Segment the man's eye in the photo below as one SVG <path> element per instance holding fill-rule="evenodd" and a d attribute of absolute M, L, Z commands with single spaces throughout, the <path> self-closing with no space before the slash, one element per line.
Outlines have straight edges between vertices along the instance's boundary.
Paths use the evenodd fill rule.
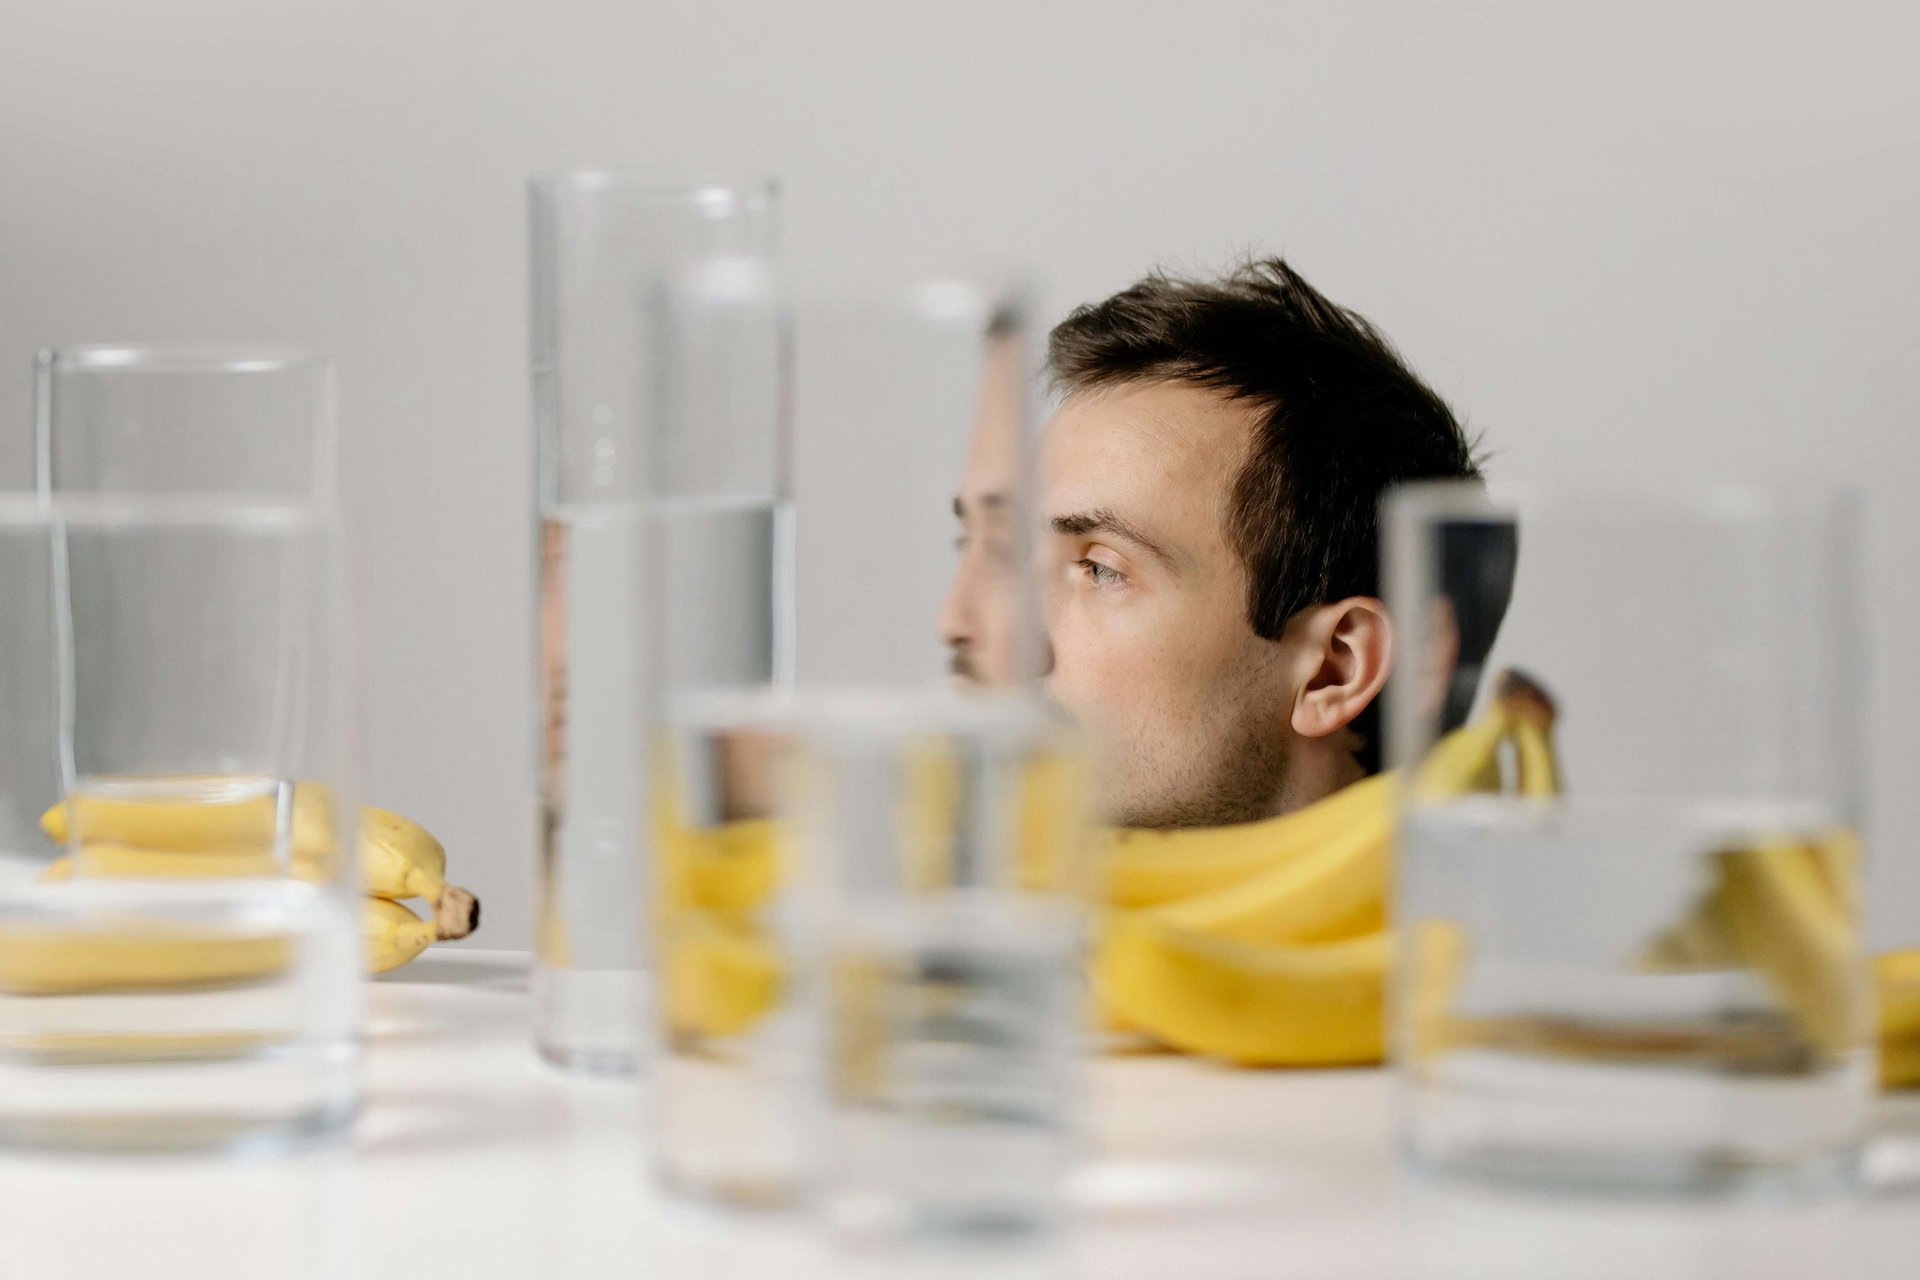
<path fill-rule="evenodd" d="M 1077 566 L 1083 569 L 1094 584 L 1100 586 L 1112 586 L 1124 582 L 1125 576 L 1115 569 L 1090 559 L 1077 560 Z"/>

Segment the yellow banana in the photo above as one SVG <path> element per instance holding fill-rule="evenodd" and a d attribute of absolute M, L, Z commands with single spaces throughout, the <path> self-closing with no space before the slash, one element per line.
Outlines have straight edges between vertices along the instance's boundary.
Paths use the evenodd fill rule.
<path fill-rule="evenodd" d="M 47 865 L 39 877 L 47 881 L 69 879 L 79 870 L 88 875 L 158 879 L 211 877 L 218 878 L 273 877 L 284 873 L 285 867 L 269 852 L 219 852 L 190 854 L 111 844 L 97 844 L 84 847 L 76 864 L 74 855 L 64 856 Z"/>
<path fill-rule="evenodd" d="M 1883 1041 L 1880 1047 L 1880 1081 L 1884 1088 L 1909 1088 L 1920 1087 L 1920 1039 Z"/>
<path fill-rule="evenodd" d="M 71 820 L 77 812 L 81 833 L 86 843 L 108 843 L 187 853 L 272 850 L 276 837 L 276 800 L 270 792 L 249 794 L 237 800 L 191 803 L 115 797 L 89 794 L 63 800 L 43 813 L 40 825 L 54 842 L 67 845 L 71 834 Z M 182 778 L 181 784 L 218 782 L 212 778 Z"/>
<path fill-rule="evenodd" d="M 1172 1047 L 1248 1065 L 1328 1065 L 1378 1062 L 1383 1052 L 1382 1001 L 1390 945 L 1384 931 L 1345 942 L 1313 946 L 1265 946 L 1209 937 L 1136 915 L 1113 920 L 1097 946 L 1092 969 L 1099 994 L 1125 1020 Z"/>
<path fill-rule="evenodd" d="M 226 933 L 201 929 L 149 927 L 137 931 L 104 929 L 94 932 L 13 923 L 0 932 L 0 992 L 14 995 L 75 993 L 230 982 L 270 976 L 282 971 L 292 959 L 292 941 L 285 937 Z"/>
<path fill-rule="evenodd" d="M 1719 863 L 1732 937 L 1747 961 L 1768 976 L 1812 1043 L 1828 1053 L 1843 1054 L 1859 1043 L 1865 1028 L 1865 986 L 1858 968 L 1858 940 L 1854 923 L 1831 898 L 1803 845 L 1791 842 L 1723 852 Z"/>
<path fill-rule="evenodd" d="M 1495 700 L 1480 718 L 1452 732 L 1437 742 L 1414 772 L 1411 787 L 1412 795 L 1419 799 L 1439 799 L 1467 793 L 1486 776 L 1489 760 L 1496 757 L 1500 744 L 1510 735 L 1511 717 L 1505 701 Z"/>
<path fill-rule="evenodd" d="M 1891 1088 L 1920 1087 L 1920 947 L 1884 953 L 1875 962 L 1879 1001 L 1880 1070 L 1882 1084 Z"/>
<path fill-rule="evenodd" d="M 1114 900 L 1153 904 L 1111 916 L 1092 959 L 1096 996 L 1114 1021 L 1142 1031 L 1172 1047 L 1248 1064 L 1305 1065 L 1378 1061 L 1383 1051 L 1382 1008 L 1389 941 L 1385 930 L 1397 779 L 1383 774 L 1366 780 L 1285 819 L 1205 832 L 1174 832 L 1160 838 L 1151 877 L 1110 876 Z M 1444 737 L 1411 776 L 1415 796 L 1434 799 L 1499 787 L 1499 750 L 1521 721 L 1534 719 L 1552 704 L 1531 681 L 1512 675 L 1484 716 Z M 1459 962 L 1457 954 L 1417 1019 L 1431 1029 L 1440 1025 Z M 1195 851 L 1190 870 L 1174 862 L 1181 850 Z"/>
<path fill-rule="evenodd" d="M 713 1037 L 736 1035 L 750 1028 L 778 1003 L 786 987 L 785 966 L 773 945 L 755 928 L 694 911 L 682 911 L 669 918 L 661 951 L 667 1025 L 676 1036 Z"/>
<path fill-rule="evenodd" d="M 41 826 L 54 841 L 66 844 L 76 812 L 86 841 L 82 869 L 103 874 L 220 875 L 272 853 L 275 809 L 271 795 L 254 795 L 234 802 L 206 804 L 133 800 L 83 794 L 51 807 L 42 817 Z M 444 846 L 419 824 L 387 809 L 362 809 L 359 846 L 360 870 L 365 892 L 385 899 L 425 898 L 433 905 L 435 929 L 440 939 L 464 938 L 478 924 L 478 903 L 470 892 L 446 883 Z M 329 791 L 322 784 L 302 783 L 295 788 L 289 836 L 292 874 L 309 880 L 329 877 L 335 844 Z"/>
<path fill-rule="evenodd" d="M 1512 730 L 1518 790 L 1524 797 L 1542 798 L 1558 795 L 1563 789 L 1551 736 L 1557 712 L 1554 701 L 1540 684 L 1516 669 L 1501 673 L 1496 692 L 1497 701 L 1506 710 Z"/>
<path fill-rule="evenodd" d="M 1850 918 L 1856 916 L 1860 906 L 1860 859 L 1859 838 L 1851 828 L 1835 827 L 1823 833 L 1808 845 L 1807 854 L 1814 862 L 1820 878 L 1827 890 Z"/>
<path fill-rule="evenodd" d="M 1720 971 L 1743 968 L 1746 962 L 1736 942 L 1723 882 L 1717 882 L 1699 900 L 1686 917 L 1663 931 L 1650 942 L 1640 956 L 1639 967 L 1654 972 Z"/>
<path fill-rule="evenodd" d="M 1252 942 L 1299 942 L 1324 937 L 1331 928 L 1385 902 L 1389 888 L 1391 831 L 1386 809 L 1381 807 L 1315 849 L 1231 887 L 1150 910 L 1154 919 L 1171 926 L 1221 938 Z"/>
<path fill-rule="evenodd" d="M 1534 798 L 1548 798 L 1560 794 L 1561 786 L 1548 728 L 1530 720 L 1517 720 L 1514 726 L 1514 740 L 1518 786 L 1521 795 Z"/>
<path fill-rule="evenodd" d="M 436 940 L 434 927 L 401 902 L 379 897 L 368 897 L 363 901 L 362 934 L 367 970 L 371 973 L 384 972 L 405 964 L 415 958 Z"/>
<path fill-rule="evenodd" d="M 17 994 L 88 991 L 124 987 L 170 986 L 258 978 L 280 972 L 290 960 L 292 942 L 285 937 L 223 934 L 211 931 L 151 927 L 141 930 L 58 931 L 16 926 L 0 934 L 0 991 Z M 105 845 L 87 850 L 91 874 L 149 877 L 207 876 L 268 876 L 280 873 L 278 863 L 268 854 L 213 854 L 188 857 Z M 410 961 L 437 939 L 436 929 L 399 902 L 377 897 L 363 899 L 363 935 L 369 972 L 381 972 Z M 70 860 L 63 859 L 50 866 L 41 878 L 56 881 L 72 874 Z"/>
<path fill-rule="evenodd" d="M 1920 947 L 1885 952 L 1875 959 L 1875 968 L 1879 994 L 1879 1014 L 1881 1035 L 1891 1038 L 1920 1037 Z"/>
<path fill-rule="evenodd" d="M 1344 826 L 1321 825 L 1317 844 L 1233 886 L 1151 909 L 1155 918 L 1171 926 L 1226 939 L 1254 942 L 1312 942 L 1352 936 L 1381 926 L 1390 886 L 1392 833 L 1391 777 L 1377 776 L 1346 788 L 1334 798 L 1358 791 L 1354 806 L 1339 810 Z M 1445 788 L 1468 789 L 1484 778 L 1488 764 L 1495 761 L 1504 732 L 1489 732 L 1487 725 L 1503 730 L 1510 721 L 1497 705 L 1483 720 L 1454 731 L 1437 746 L 1420 772 L 1428 796 L 1436 796 Z"/>
<path fill-rule="evenodd" d="M 677 907 L 696 907 L 734 918 L 746 918 L 767 902 L 778 887 L 781 871 L 778 848 L 781 837 L 772 819 L 753 819 L 707 828 L 676 827 L 663 823 L 657 828 L 668 902 Z"/>
<path fill-rule="evenodd" d="M 360 851 L 363 888 L 371 895 L 386 899 L 425 898 L 433 907 L 436 938 L 443 940 L 465 937 L 479 924 L 479 902 L 467 891 L 445 881 L 446 858 L 443 845 L 417 823 L 389 810 L 370 807 L 362 809 Z"/>
<path fill-rule="evenodd" d="M 1223 827 L 1167 830 L 1121 829 L 1108 834 L 1104 870 L 1108 904 L 1125 909 L 1156 906 L 1235 885 L 1256 874 L 1317 851 L 1338 834 L 1387 811 L 1397 776 L 1389 773 L 1366 778 L 1308 806 L 1278 818 Z"/>
<path fill-rule="evenodd" d="M 1427 1059 L 1455 1047 L 1459 1040 L 1459 1018 L 1454 1010 L 1470 957 L 1470 941 L 1464 926 L 1456 919 L 1435 917 L 1419 921 L 1410 929 L 1412 978 L 1403 995 L 1409 1003 L 1401 1020 L 1409 1041 L 1400 1047 L 1416 1072 Z"/>

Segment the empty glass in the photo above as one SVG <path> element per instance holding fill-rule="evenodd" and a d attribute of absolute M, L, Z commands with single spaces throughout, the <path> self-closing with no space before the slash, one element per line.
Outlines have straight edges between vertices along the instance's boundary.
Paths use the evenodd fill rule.
<path fill-rule="evenodd" d="M 667 184 L 638 175 L 591 171 L 542 176 L 532 180 L 533 352 L 537 461 L 541 828 L 535 1038 L 541 1054 L 558 1065 L 623 1073 L 638 1067 L 644 946 L 638 931 L 646 814 L 646 744 L 675 689 L 756 687 L 782 678 L 790 667 L 790 515 L 786 475 L 784 318 L 772 273 L 774 192 L 765 181 Z"/>
<path fill-rule="evenodd" d="M 1864 728 L 1861 710 L 1855 519 L 1842 499 L 1748 487 L 1661 492 L 1532 489 L 1494 498 L 1471 486 L 1413 486 L 1388 504 L 1389 607 L 1400 634 L 1390 706 L 1392 758 L 1409 771 L 1400 856 L 1394 1043 L 1404 1090 L 1403 1141 L 1421 1168 L 1506 1181 L 1696 1191 L 1764 1184 L 1820 1187 L 1845 1183 L 1866 1127 L 1874 1067 L 1859 917 Z M 1483 793 L 1464 777 L 1459 748 L 1435 745 L 1469 703 L 1480 672 L 1525 672 L 1480 682 L 1480 727 L 1509 731 L 1509 794 Z"/>
<path fill-rule="evenodd" d="M 142 345 L 79 345 L 42 350 L 36 368 L 36 442 L 38 483 L 43 492 L 214 494 L 326 504 L 334 500 L 333 392 L 330 366 L 308 353 L 263 347 L 181 343 Z"/>
<path fill-rule="evenodd" d="M 356 1111 L 361 960 L 348 725 L 349 660 L 334 526 L 311 509 L 201 498 L 21 497 L 0 499 L 0 598 L 7 600 L 0 653 L 0 735 L 8 740 L 0 794 L 10 821 L 0 902 L 0 1143 L 142 1151 L 270 1146 L 337 1128 Z"/>

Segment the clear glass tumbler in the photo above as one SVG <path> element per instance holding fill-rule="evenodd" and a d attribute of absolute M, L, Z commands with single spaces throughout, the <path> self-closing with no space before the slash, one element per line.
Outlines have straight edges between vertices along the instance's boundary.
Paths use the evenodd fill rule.
<path fill-rule="evenodd" d="M 1034 670 L 1024 505 L 1025 352 L 1021 295 L 992 281 L 933 275 L 797 291 L 795 417 L 817 471 L 802 476 L 805 622 L 795 696 L 751 693 L 743 678 L 765 667 L 733 656 L 759 635 L 766 592 L 750 552 L 764 537 L 722 535 L 669 516 L 655 547 L 669 552 L 652 651 L 661 686 L 652 704 L 654 874 L 650 891 L 655 962 L 660 977 L 649 1147 L 663 1183 L 693 1196 L 745 1208 L 792 1206 L 819 1188 L 821 1137 L 808 1120 L 819 1042 L 815 937 L 823 871 L 797 844 L 791 759 L 818 714 L 851 687 L 914 700 L 962 675 L 979 694 L 1016 688 Z M 977 536 L 955 558 L 956 500 Z"/>
<path fill-rule="evenodd" d="M 1404 1094 L 1403 1143 L 1418 1168 L 1503 1182 L 1676 1191 L 1844 1185 L 1855 1163 L 1873 1091 L 1872 1019 L 1860 927 L 1860 841 L 1864 750 L 1854 508 L 1843 498 L 1748 487 L 1660 492 L 1533 489 L 1499 497 L 1465 486 L 1412 486 L 1387 504 L 1389 607 L 1398 629 L 1399 670 L 1390 688 L 1390 756 L 1408 772 L 1400 850 L 1393 1039 Z M 1470 778 L 1501 736 L 1511 743 L 1505 794 Z M 1483 668 L 1479 716 L 1449 738 Z"/>
<path fill-rule="evenodd" d="M 0 663 L 0 734 L 28 745 L 8 750 L 0 794 L 13 818 L 0 889 L 0 1144 L 119 1150 L 229 1149 L 279 1145 L 339 1128 L 356 1112 L 361 951 L 354 831 L 348 716 L 351 684 L 335 525 L 312 510 L 210 498 L 23 495 L 0 500 L 0 597 L 8 601 Z M 18 836 L 36 810 L 43 837 Z"/>
<path fill-rule="evenodd" d="M 532 361 L 537 445 L 540 865 L 535 982 L 536 1045 L 549 1062 L 584 1070 L 621 1073 L 639 1068 L 646 946 L 639 934 L 647 804 L 647 743 L 675 689 L 755 687 L 777 681 L 789 670 L 791 642 L 784 317 L 772 272 L 775 192 L 767 182 L 664 183 L 641 175 L 588 171 L 532 179 Z"/>
<path fill-rule="evenodd" d="M 1080 1152 L 1081 957 L 1086 915 L 1082 888 L 1088 800 L 1082 752 L 1074 735 L 1038 704 L 1022 697 L 845 695 L 812 709 L 802 730 L 793 798 L 796 844 L 822 886 L 809 967 L 822 977 L 823 1206 L 843 1242 L 860 1249 L 987 1246 L 1052 1247 L 1062 1238 L 1067 1177 Z"/>

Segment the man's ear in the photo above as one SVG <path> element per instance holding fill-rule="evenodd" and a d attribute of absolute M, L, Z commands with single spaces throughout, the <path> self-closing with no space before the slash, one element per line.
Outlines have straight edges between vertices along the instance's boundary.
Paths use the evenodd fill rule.
<path fill-rule="evenodd" d="M 1302 660 L 1302 676 L 1291 712 L 1291 728 L 1305 738 L 1324 738 L 1349 724 L 1381 693 L 1393 659 L 1393 632 L 1383 602 L 1372 597 L 1353 597 L 1307 610 L 1294 620 Z"/>

